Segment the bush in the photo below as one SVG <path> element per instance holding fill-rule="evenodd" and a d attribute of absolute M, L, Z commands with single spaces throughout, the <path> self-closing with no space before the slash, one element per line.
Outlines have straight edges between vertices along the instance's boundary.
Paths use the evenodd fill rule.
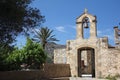
<path fill-rule="evenodd" d="M 21 69 L 21 65 L 25 64 L 25 67 L 31 69 L 36 69 L 40 68 L 40 66 L 44 63 L 45 63 L 47 57 L 45 52 L 41 45 L 32 41 L 31 39 L 27 38 L 27 42 L 25 46 L 24 47 L 20 49 L 16 48 L 15 49 L 9 56 L 6 60 L 6 62 L 10 64 L 10 67 L 13 67 L 10 69 L 17 69 L 17 70 Z"/>

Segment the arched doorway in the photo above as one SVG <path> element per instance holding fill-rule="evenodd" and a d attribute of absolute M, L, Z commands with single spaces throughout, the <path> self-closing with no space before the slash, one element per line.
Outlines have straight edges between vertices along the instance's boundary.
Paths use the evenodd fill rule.
<path fill-rule="evenodd" d="M 95 52 L 93 48 L 85 47 L 83 48 L 78 49 L 78 75 L 79 77 L 83 77 L 83 75 L 85 75 L 88 76 L 86 75 L 93 77 L 95 77 Z"/>

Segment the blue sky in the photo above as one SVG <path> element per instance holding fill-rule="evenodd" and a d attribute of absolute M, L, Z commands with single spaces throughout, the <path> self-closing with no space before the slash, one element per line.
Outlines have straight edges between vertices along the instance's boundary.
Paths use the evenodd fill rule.
<path fill-rule="evenodd" d="M 113 27 L 119 25 L 120 19 L 120 0 L 36 0 L 30 5 L 39 9 L 40 9 L 41 13 L 45 16 L 46 22 L 42 24 L 42 26 L 46 26 L 54 30 L 54 34 L 57 36 L 55 37 L 61 41 L 57 42 L 59 44 L 66 44 L 66 40 L 72 40 L 76 38 L 76 26 L 75 21 L 76 23 L 76 18 L 81 15 L 84 11 L 85 8 L 87 8 L 89 13 L 97 16 L 97 25 L 98 37 L 101 37 L 108 36 L 110 44 L 114 45 L 114 32 Z M 23 46 L 25 43 L 25 38 L 22 36 L 18 36 L 17 40 L 17 46 Z"/>

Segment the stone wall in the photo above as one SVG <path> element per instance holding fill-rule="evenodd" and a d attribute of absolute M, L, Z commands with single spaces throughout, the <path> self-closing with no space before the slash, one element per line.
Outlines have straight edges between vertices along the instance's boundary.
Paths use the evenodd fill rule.
<path fill-rule="evenodd" d="M 53 42 L 50 42 L 46 44 L 46 46 L 45 50 L 48 54 L 47 53 L 48 58 L 47 62 L 52 63 L 54 62 L 53 58 L 54 60 L 54 49 L 58 49 L 59 47 L 59 49 L 67 47 L 64 45 L 57 44 Z M 51 62 L 50 60 L 51 58 Z"/>
<path fill-rule="evenodd" d="M 103 50 L 101 52 L 101 56 L 98 58 L 99 62 L 98 69 L 99 67 L 98 71 L 99 70 L 101 78 L 102 77 L 104 77 L 108 75 L 113 75 L 120 74 L 120 50 L 118 50 L 114 48 L 113 49 L 107 48 L 109 49 Z"/>
<path fill-rule="evenodd" d="M 52 80 L 52 78 L 65 77 L 70 77 L 71 75 L 70 70 L 70 66 L 67 64 L 46 64 L 45 63 L 44 68 L 43 70 L 31 71 L 10 71 L 0 72 L 0 80 Z"/>
<path fill-rule="evenodd" d="M 70 69 L 70 65 L 68 64 L 46 64 L 44 65 L 44 69 L 45 75 L 43 76 L 50 78 L 64 77 L 70 77 L 71 75 Z"/>
<path fill-rule="evenodd" d="M 97 77 L 105 77 L 109 75 L 113 75 L 120 74 L 120 66 L 119 68 L 120 62 L 120 49 L 115 49 L 117 48 L 108 45 L 108 41 L 107 37 L 103 37 L 105 38 L 101 38 L 98 40 L 97 47 L 97 64 L 96 62 L 97 66 L 96 65 L 97 73 Z"/>
<path fill-rule="evenodd" d="M 78 49 L 86 47 L 87 48 L 88 47 L 96 49 L 95 50 L 95 54 L 97 52 L 96 47 L 97 49 L 96 44 L 98 39 L 94 38 L 96 39 L 91 39 L 93 38 L 89 39 L 83 39 L 69 40 L 67 42 L 67 52 L 66 50 L 67 58 L 67 64 L 70 64 L 71 72 L 72 76 L 76 76 L 74 75 L 78 76 Z M 97 55 L 95 55 L 95 58 L 97 58 Z M 97 62 L 97 59 L 95 59 L 96 61 L 94 62 Z M 96 65 L 97 67 L 97 64 Z"/>
<path fill-rule="evenodd" d="M 107 37 L 97 38 L 97 29 L 96 22 L 97 24 L 96 16 L 94 16 L 85 11 L 83 14 L 76 19 L 77 31 L 77 38 L 74 40 L 67 40 L 66 49 L 62 50 L 64 49 L 58 49 L 56 50 L 54 55 L 55 55 L 54 57 L 55 63 L 63 63 L 63 60 L 66 55 L 67 59 L 67 64 L 70 64 L 71 74 L 73 76 L 79 76 L 80 71 L 79 70 L 79 65 L 81 65 L 77 63 L 81 62 L 79 60 L 78 54 L 79 52 L 79 48 L 81 50 L 83 49 L 90 48 L 94 50 L 95 63 L 93 64 L 95 64 L 93 68 L 95 67 L 95 76 L 96 78 L 100 77 L 104 77 L 110 75 L 115 75 L 119 73 L 120 75 L 120 48 L 116 47 L 116 48 L 109 45 L 108 43 L 108 39 Z M 88 24 L 89 22 L 90 24 L 88 28 L 90 28 L 90 33 L 89 33 L 90 35 L 88 39 L 84 38 L 84 33 L 85 35 L 84 29 L 85 27 L 83 25 L 84 22 L 82 21 L 86 18 L 89 18 Z M 93 75 L 92 72 L 91 74 Z"/>
<path fill-rule="evenodd" d="M 56 53 L 57 51 L 56 59 L 53 59 L 57 62 L 55 63 L 62 62 L 64 58 L 62 56 L 66 57 L 63 55 L 65 55 L 65 51 L 66 53 L 67 60 L 67 64 L 70 64 L 70 67 L 72 76 L 77 76 L 78 74 L 78 54 L 77 50 L 80 48 L 88 46 L 86 47 L 90 47 L 95 49 L 95 71 L 96 77 L 104 77 L 110 75 L 115 75 L 119 73 L 120 74 L 120 49 L 116 49 L 115 47 L 112 47 L 108 45 L 108 38 L 106 37 L 102 37 L 104 38 L 95 39 L 91 39 L 87 40 L 83 39 L 79 40 L 80 39 L 74 40 L 68 40 L 67 43 L 66 51 L 65 50 L 57 49 Z"/>
<path fill-rule="evenodd" d="M 61 48 L 63 49 L 55 49 L 54 52 L 54 63 L 61 63 L 66 64 L 67 62 L 66 52 L 66 48 Z"/>

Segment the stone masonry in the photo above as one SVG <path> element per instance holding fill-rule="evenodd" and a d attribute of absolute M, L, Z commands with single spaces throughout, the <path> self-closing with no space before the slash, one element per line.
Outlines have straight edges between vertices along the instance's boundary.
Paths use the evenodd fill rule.
<path fill-rule="evenodd" d="M 66 64 L 70 64 L 71 74 L 72 76 L 76 76 L 81 77 L 84 75 L 88 75 L 88 74 L 92 76 L 93 77 L 98 78 L 105 77 L 109 75 L 113 75 L 120 74 L 120 48 L 111 46 L 108 43 L 108 39 L 107 37 L 97 38 L 97 25 L 96 27 L 97 20 L 96 16 L 90 15 L 86 9 L 83 14 L 79 16 L 76 20 L 77 36 L 75 40 L 67 40 L 66 47 L 67 48 L 59 49 L 54 50 L 54 63 L 56 64 L 61 63 Z M 84 29 L 85 29 L 88 28 L 90 29 L 90 34 L 89 38 L 85 38 L 84 35 L 85 34 Z M 85 69 L 91 71 L 86 71 L 85 73 Z M 90 68 L 92 69 L 88 69 L 88 67 Z"/>

